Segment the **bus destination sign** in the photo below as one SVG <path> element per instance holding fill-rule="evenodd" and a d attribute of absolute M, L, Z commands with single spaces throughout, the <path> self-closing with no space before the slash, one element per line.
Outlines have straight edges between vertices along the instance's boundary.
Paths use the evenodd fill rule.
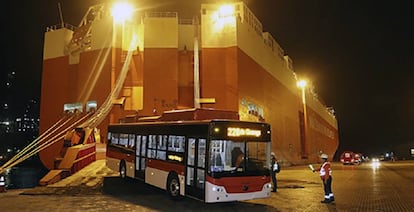
<path fill-rule="evenodd" d="M 261 136 L 261 130 L 256 130 L 248 128 L 242 128 L 230 127 L 228 128 L 227 129 L 227 136 L 232 137 L 250 136 L 259 137 Z"/>

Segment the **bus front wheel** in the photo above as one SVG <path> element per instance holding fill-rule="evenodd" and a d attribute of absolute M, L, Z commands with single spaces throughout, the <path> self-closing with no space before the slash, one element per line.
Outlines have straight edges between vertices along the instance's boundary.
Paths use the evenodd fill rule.
<path fill-rule="evenodd" d="M 121 161 L 119 169 L 119 173 L 121 178 L 124 179 L 126 179 L 126 165 L 125 161 Z"/>
<path fill-rule="evenodd" d="M 180 183 L 177 174 L 173 173 L 171 173 L 168 178 L 167 183 L 167 190 L 168 194 L 171 198 L 175 200 L 179 200 L 181 198 L 180 191 Z"/>

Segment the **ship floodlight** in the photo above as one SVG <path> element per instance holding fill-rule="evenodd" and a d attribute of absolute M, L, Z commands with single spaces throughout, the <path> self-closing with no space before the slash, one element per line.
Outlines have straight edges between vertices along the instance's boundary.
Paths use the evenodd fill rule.
<path fill-rule="evenodd" d="M 297 86 L 301 88 L 302 88 L 306 87 L 307 83 L 307 81 L 305 80 L 300 80 L 297 82 Z"/>
<path fill-rule="evenodd" d="M 223 29 L 227 27 L 228 28 L 234 28 L 236 24 L 235 12 L 235 8 L 234 5 L 230 4 L 226 4 L 219 6 L 219 7 L 215 12 L 214 11 L 211 17 L 214 23 L 213 30 L 215 32 L 222 32 Z"/>
<path fill-rule="evenodd" d="M 219 10 L 219 17 L 224 18 L 222 17 L 226 17 L 233 16 L 235 11 L 233 5 L 225 4 L 220 6 L 218 12 Z"/>
<path fill-rule="evenodd" d="M 119 3 L 115 3 L 112 8 L 111 13 L 115 21 L 123 21 L 131 18 L 134 10 L 132 5 L 126 2 L 117 2 Z"/>

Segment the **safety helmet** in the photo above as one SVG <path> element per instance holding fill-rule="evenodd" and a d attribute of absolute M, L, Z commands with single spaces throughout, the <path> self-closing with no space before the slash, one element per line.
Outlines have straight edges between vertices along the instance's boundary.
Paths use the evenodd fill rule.
<path fill-rule="evenodd" d="M 324 159 L 328 159 L 328 155 L 323 153 L 323 154 L 320 155 L 320 158 Z"/>
<path fill-rule="evenodd" d="M 274 157 L 276 156 L 274 152 L 271 152 L 271 156 L 275 156 Z"/>

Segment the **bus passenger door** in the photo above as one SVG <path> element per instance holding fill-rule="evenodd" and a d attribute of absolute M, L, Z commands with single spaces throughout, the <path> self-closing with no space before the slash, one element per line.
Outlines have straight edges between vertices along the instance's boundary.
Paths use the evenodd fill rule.
<path fill-rule="evenodd" d="M 186 194 L 194 197 L 198 199 L 204 200 L 205 194 L 205 169 L 206 147 L 206 139 L 202 138 L 188 138 L 187 150 L 187 154 L 186 184 Z"/>
<path fill-rule="evenodd" d="M 143 135 L 137 135 L 136 142 L 136 146 L 135 144 L 136 150 L 135 169 L 135 175 L 136 177 L 141 179 L 145 179 L 146 158 L 147 142 L 147 136 Z"/>

